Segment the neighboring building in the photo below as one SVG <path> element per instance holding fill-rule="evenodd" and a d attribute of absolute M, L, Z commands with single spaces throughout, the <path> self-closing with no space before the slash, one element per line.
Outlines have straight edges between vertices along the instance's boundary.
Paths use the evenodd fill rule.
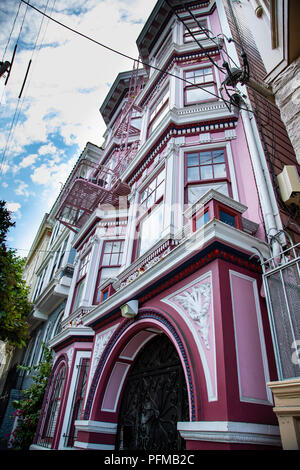
<path fill-rule="evenodd" d="M 268 384 L 273 393 L 275 405 L 274 410 L 279 422 L 283 449 L 300 449 L 300 375 L 299 371 L 300 359 L 300 287 L 299 240 L 300 226 L 299 221 L 300 189 L 299 168 L 297 164 L 300 160 L 300 139 L 299 135 L 300 113 L 300 40 L 298 30 L 300 15 L 300 3 L 296 0 L 241 0 L 237 2 L 225 2 L 234 38 L 246 51 L 250 66 L 250 78 L 254 80 L 254 86 L 259 82 L 262 93 L 267 97 L 273 91 L 278 110 L 259 95 L 252 93 L 250 97 L 253 108 L 257 111 L 257 119 L 276 193 L 287 244 L 278 237 L 281 256 L 274 252 L 275 243 L 269 260 L 261 259 L 263 268 L 263 277 L 270 319 L 279 380 Z M 279 118 L 279 112 L 293 146 L 292 149 Z"/>
<path fill-rule="evenodd" d="M 273 90 L 276 103 L 280 111 L 282 120 L 285 125 L 293 146 L 299 163 L 300 163 L 300 139 L 298 130 L 300 123 L 300 84 L 299 80 L 300 68 L 300 41 L 298 28 L 300 15 L 300 4 L 298 0 L 244 0 L 232 5 L 236 16 L 245 20 L 253 35 L 265 67 L 264 83 Z"/>
<path fill-rule="evenodd" d="M 12 401 L 21 398 L 21 392 L 23 385 L 24 373 L 19 371 L 17 367 L 20 363 L 27 365 L 30 358 L 30 353 L 34 340 L 35 333 L 32 332 L 33 326 L 32 322 L 29 318 L 30 328 L 30 334 L 31 338 L 27 348 L 14 348 L 2 342 L 1 352 L 3 351 L 1 359 L 0 380 L 0 448 L 6 448 L 10 434 L 13 428 L 15 419 L 14 414 L 15 410 L 12 406 Z M 30 288 L 29 301 L 33 301 L 33 291 L 37 281 L 37 277 L 36 273 L 45 258 L 52 231 L 52 225 L 49 219 L 49 215 L 45 214 L 28 255 L 24 272 L 24 278 L 27 284 Z"/>
<path fill-rule="evenodd" d="M 54 312 L 63 311 L 60 327 L 49 341 L 55 357 L 33 448 L 68 449 L 147 450 L 159 452 L 186 449 L 280 449 L 282 444 L 269 383 L 281 378 L 272 311 L 274 300 L 269 289 L 269 268 L 264 261 L 270 258 L 281 268 L 293 268 L 289 286 L 277 282 L 278 306 L 282 306 L 281 289 L 290 288 L 295 279 L 298 257 L 284 259 L 280 251 L 289 237 L 294 245 L 299 241 L 296 225 L 300 222 L 293 207 L 282 201 L 276 179 L 286 165 L 295 167 L 297 160 L 279 113 L 263 83 L 265 67 L 250 30 L 236 12 L 242 2 L 214 1 L 165 1 L 159 0 L 137 39 L 142 69 L 135 63 L 132 71 L 119 73 L 100 109 L 107 127 L 103 149 L 88 143 L 78 160 L 50 214 L 61 231 L 51 238 L 47 254 L 37 273 L 33 318 L 45 328 Z M 285 363 L 293 377 L 300 377 L 299 363 L 289 360 L 291 342 L 285 352 Z M 294 319 L 298 313 L 299 285 L 293 284 Z M 244 79 L 233 82 L 232 69 L 247 71 L 251 74 L 238 75 Z M 68 264 L 74 267 L 74 275 L 68 277 Z M 65 246 L 64 264 L 58 265 Z"/>

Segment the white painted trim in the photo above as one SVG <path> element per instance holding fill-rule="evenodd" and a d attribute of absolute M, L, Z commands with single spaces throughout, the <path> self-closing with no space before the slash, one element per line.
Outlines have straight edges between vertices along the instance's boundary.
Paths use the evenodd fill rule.
<path fill-rule="evenodd" d="M 117 432 L 117 423 L 105 422 L 96 421 L 90 420 L 76 420 L 75 423 L 76 428 L 80 431 L 97 433 L 106 434 L 116 434 Z"/>
<path fill-rule="evenodd" d="M 36 451 L 34 450 L 41 451 L 39 450 L 52 451 L 56 449 L 51 449 L 46 447 L 40 446 L 36 444 L 32 444 L 29 448 L 29 450 Z"/>
<path fill-rule="evenodd" d="M 236 321 L 234 307 L 234 298 L 233 294 L 232 277 L 235 276 L 248 281 L 252 283 L 253 291 L 255 302 L 255 308 L 258 327 L 259 337 L 263 366 L 265 381 L 266 383 L 270 380 L 266 348 L 265 341 L 263 333 L 263 326 L 262 322 L 257 283 L 256 279 L 253 278 L 233 270 L 229 270 L 230 283 L 231 299 L 232 305 L 234 326 L 235 344 L 237 356 L 237 371 L 238 375 L 239 391 L 240 401 L 244 402 L 268 405 L 273 405 L 272 394 L 266 385 L 266 393 L 269 400 L 262 400 L 250 397 L 246 397 L 242 395 L 240 372 L 237 337 L 236 332 Z"/>
<path fill-rule="evenodd" d="M 205 246 L 213 240 L 218 239 L 237 247 L 248 252 L 253 247 L 257 247 L 266 256 L 268 256 L 268 249 L 266 244 L 262 241 L 242 231 L 232 227 L 218 220 L 214 219 L 209 222 L 202 228 L 193 233 L 185 240 L 171 251 L 170 254 L 143 274 L 138 277 L 126 286 L 120 289 L 103 303 L 97 306 L 84 316 L 83 320 L 84 326 L 92 322 L 99 319 L 114 308 L 121 305 L 131 298 L 134 298 L 139 290 L 151 284 L 168 272 L 176 265 L 180 264 L 194 252 L 199 252 Z"/>
<path fill-rule="evenodd" d="M 139 352 L 144 346 L 147 342 L 155 336 L 157 336 L 157 333 L 152 332 L 154 333 L 150 335 L 141 343 L 140 344 L 134 352 L 132 356 L 131 357 L 123 355 L 122 353 L 120 354 L 119 359 L 123 359 L 133 361 Z M 127 343 L 123 350 L 130 344 L 130 342 L 135 340 L 136 338 L 136 336 L 135 336 Z M 138 332 L 137 335 L 139 334 Z"/>
<path fill-rule="evenodd" d="M 211 279 L 210 280 L 211 286 L 211 310 L 213 330 L 212 334 L 213 336 L 213 344 L 215 360 L 216 360 L 215 335 L 214 317 L 212 272 L 210 271 L 204 274 L 183 287 L 164 298 L 160 300 L 169 305 L 177 311 L 181 316 L 188 326 L 190 331 L 191 331 L 198 348 L 203 368 L 206 381 L 207 393 L 209 402 L 216 401 L 218 400 L 217 384 L 216 361 L 215 364 L 215 393 L 213 387 L 212 380 L 206 357 L 205 352 L 203 347 L 198 333 L 193 322 L 187 315 L 181 307 L 174 303 L 169 299 L 175 296 L 188 289 L 195 284 L 207 278 Z"/>
<path fill-rule="evenodd" d="M 120 362 L 116 362 L 112 371 L 109 378 L 104 395 L 102 402 L 101 411 L 104 411 L 114 413 L 116 412 L 119 399 L 121 391 L 129 369 L 131 365 L 129 364 L 125 364 L 127 366 L 124 370 L 123 376 L 119 385 L 119 387 L 115 398 L 115 402 L 113 408 L 109 409 L 103 407 L 103 402 L 104 404 L 108 392 L 110 383 L 113 376 L 113 374 L 116 368 L 119 364 L 124 364 L 124 363 Z"/>
<path fill-rule="evenodd" d="M 94 336 L 95 332 L 94 330 L 88 327 L 82 327 L 78 326 L 80 327 L 67 327 L 64 329 L 57 335 L 49 341 L 48 346 L 53 349 L 56 345 L 61 343 L 64 340 L 74 335 L 74 336 L 78 336 L 82 337 L 87 336 Z"/>
<path fill-rule="evenodd" d="M 183 438 L 189 440 L 216 442 L 264 445 L 281 446 L 279 426 L 252 423 L 242 422 L 220 421 L 199 421 L 195 422 L 177 422 L 177 428 Z"/>
<path fill-rule="evenodd" d="M 102 444 L 98 444 L 82 442 L 75 441 L 74 446 L 76 448 L 91 450 L 114 450 L 115 448 L 115 446 L 114 445 Z"/>

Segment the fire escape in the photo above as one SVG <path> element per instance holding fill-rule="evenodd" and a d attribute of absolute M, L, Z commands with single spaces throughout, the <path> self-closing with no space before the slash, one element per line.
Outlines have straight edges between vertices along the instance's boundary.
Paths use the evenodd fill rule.
<path fill-rule="evenodd" d="M 130 188 L 128 184 L 121 179 L 122 173 L 134 157 L 139 147 L 140 141 L 140 131 L 131 122 L 135 113 L 140 113 L 142 109 L 135 104 L 137 97 L 143 86 L 143 78 L 139 73 L 139 61 L 135 61 L 132 72 L 130 77 L 127 98 L 125 104 L 112 129 L 112 139 L 116 139 L 118 144 L 114 153 L 114 159 L 115 163 L 113 169 L 107 164 L 102 164 L 102 155 L 98 163 L 88 158 L 82 158 L 77 164 L 70 178 L 66 183 L 60 196 L 58 211 L 57 210 L 56 219 L 75 232 L 82 227 L 98 205 L 109 204 L 117 207 L 120 197 L 127 196 L 130 192 Z"/>

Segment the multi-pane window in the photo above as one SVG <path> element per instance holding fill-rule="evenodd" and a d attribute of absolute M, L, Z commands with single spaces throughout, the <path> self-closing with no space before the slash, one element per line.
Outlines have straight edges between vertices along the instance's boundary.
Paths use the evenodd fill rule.
<path fill-rule="evenodd" d="M 73 447 L 75 441 L 77 436 L 77 432 L 75 426 L 75 421 L 80 419 L 81 412 L 83 407 L 83 402 L 85 394 L 89 367 L 90 359 L 86 358 L 82 358 L 78 367 L 78 371 L 77 382 L 73 402 L 72 404 L 71 417 L 67 439 L 67 447 Z"/>
<path fill-rule="evenodd" d="M 142 113 L 138 110 L 137 109 L 133 109 L 131 115 L 131 126 L 132 126 L 138 131 L 142 130 L 141 129 L 142 121 Z"/>
<path fill-rule="evenodd" d="M 103 299 L 101 290 L 99 288 L 104 281 L 117 275 L 121 265 L 124 248 L 124 240 L 114 240 L 110 241 L 105 241 L 104 244 L 100 262 L 97 280 L 94 300 L 94 304 L 98 304 Z"/>
<path fill-rule="evenodd" d="M 59 369 L 55 377 L 48 405 L 45 421 L 43 427 L 42 434 L 39 439 L 38 444 L 47 447 L 51 447 L 54 436 L 61 402 L 63 393 L 66 376 L 66 366 L 62 365 Z"/>
<path fill-rule="evenodd" d="M 163 170 L 157 175 L 145 189 L 141 192 L 140 199 L 140 207 L 144 210 L 148 210 L 154 203 L 160 199 L 164 192 L 165 170 Z"/>
<path fill-rule="evenodd" d="M 41 293 L 45 278 L 48 267 L 49 266 L 46 266 L 39 277 L 38 278 L 34 294 L 32 300 L 33 302 L 40 294 Z"/>
<path fill-rule="evenodd" d="M 197 40 L 205 39 L 208 37 L 205 33 L 204 29 L 207 28 L 207 20 L 205 19 L 197 19 L 197 21 L 194 20 L 192 21 L 185 22 L 184 35 L 184 41 L 185 43 L 190 42 Z"/>
<path fill-rule="evenodd" d="M 79 272 L 78 270 L 77 280 L 75 288 L 73 303 L 72 311 L 74 311 L 80 306 L 84 290 L 86 280 L 86 276 L 88 271 L 89 266 L 91 257 L 91 251 L 89 251 L 82 259 L 80 265 Z"/>
<path fill-rule="evenodd" d="M 213 69 L 211 66 L 207 66 L 196 69 L 185 71 L 184 75 L 185 81 L 186 79 L 184 97 L 186 105 L 198 103 L 199 101 L 203 101 L 210 100 L 216 97 L 216 88 Z"/>
<path fill-rule="evenodd" d="M 225 150 L 223 149 L 217 149 L 213 150 L 207 150 L 191 152 L 186 154 L 185 167 L 185 191 L 186 193 L 185 198 L 186 202 L 192 204 L 202 196 L 207 191 L 212 188 L 226 195 L 230 195 L 230 188 L 229 173 L 227 165 Z"/>
<path fill-rule="evenodd" d="M 169 110 L 169 87 L 166 87 L 159 96 L 151 107 L 150 110 L 149 131 L 149 135 L 157 127 Z"/>
<path fill-rule="evenodd" d="M 172 31 L 170 31 L 167 35 L 164 41 L 163 41 L 161 45 L 158 49 L 156 53 L 156 63 L 158 64 L 168 48 L 172 41 Z"/>
<path fill-rule="evenodd" d="M 137 256 L 141 255 L 157 242 L 160 238 L 163 225 L 163 196 L 165 188 L 165 170 L 162 170 L 141 193 L 140 197 L 139 214 L 138 226 L 137 228 L 139 237 L 138 238 Z"/>

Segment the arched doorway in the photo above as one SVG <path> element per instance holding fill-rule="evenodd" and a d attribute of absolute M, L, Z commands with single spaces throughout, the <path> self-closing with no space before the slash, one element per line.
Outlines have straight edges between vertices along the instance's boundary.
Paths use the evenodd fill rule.
<path fill-rule="evenodd" d="M 124 390 L 120 408 L 116 446 L 117 450 L 171 451 L 184 450 L 184 443 L 177 430 L 177 421 L 189 421 L 189 410 L 187 393 L 184 374 L 177 351 L 167 336 L 162 334 L 149 341 L 139 354 L 129 373 Z"/>

